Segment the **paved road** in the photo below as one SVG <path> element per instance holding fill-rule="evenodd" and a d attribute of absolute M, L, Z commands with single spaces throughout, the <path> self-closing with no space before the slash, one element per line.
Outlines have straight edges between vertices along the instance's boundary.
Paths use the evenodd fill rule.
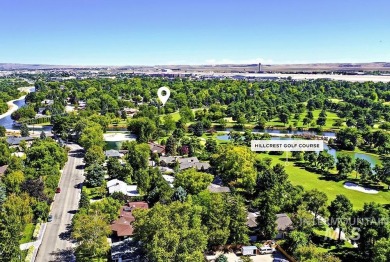
<path fill-rule="evenodd" d="M 82 148 L 75 144 L 67 145 L 72 148 L 68 156 L 68 161 L 65 165 L 60 183 L 61 193 L 57 193 L 50 213 L 53 217 L 53 221 L 47 223 L 47 228 L 40 247 L 35 261 L 39 262 L 58 261 L 72 261 L 73 256 L 72 247 L 74 246 L 70 239 L 70 232 L 69 227 L 74 214 L 78 208 L 78 204 L 80 197 L 80 189 L 74 187 L 75 185 L 84 182 L 83 170 L 79 168 L 83 163 L 83 155 L 78 151 Z"/>

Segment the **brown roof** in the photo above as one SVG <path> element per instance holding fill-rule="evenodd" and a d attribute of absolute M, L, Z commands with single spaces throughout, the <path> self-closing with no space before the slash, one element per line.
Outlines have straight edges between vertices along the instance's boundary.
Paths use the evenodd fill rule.
<path fill-rule="evenodd" d="M 134 230 L 130 222 L 125 219 L 126 218 L 121 217 L 113 222 L 110 227 L 112 231 L 116 232 L 116 235 L 120 237 L 125 236 L 130 236 L 132 235 Z"/>
<path fill-rule="evenodd" d="M 132 213 L 133 210 L 139 208 L 144 209 L 148 209 L 148 203 L 144 202 L 130 202 L 120 208 L 120 217 L 112 223 L 110 227 L 112 231 L 116 232 L 117 236 L 121 237 L 122 236 L 131 236 L 133 233 L 133 228 L 131 224 L 135 219 Z"/>
<path fill-rule="evenodd" d="M 4 166 L 0 166 L 0 175 L 3 175 L 6 171 L 8 167 L 8 165 L 2 165 Z"/>
<path fill-rule="evenodd" d="M 148 143 L 151 151 L 154 152 L 155 152 L 159 154 L 165 153 L 165 146 L 161 145 L 151 142 Z"/>

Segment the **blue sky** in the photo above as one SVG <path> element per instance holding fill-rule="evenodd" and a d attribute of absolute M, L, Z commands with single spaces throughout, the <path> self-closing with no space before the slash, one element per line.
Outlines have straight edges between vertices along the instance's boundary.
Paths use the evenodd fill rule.
<path fill-rule="evenodd" d="M 0 5 L 0 63 L 33 63 L 83 65 L 138 65 L 183 64 L 250 63 L 260 62 L 273 64 L 282 63 L 334 62 L 363 62 L 390 61 L 390 0 L 329 0 L 325 1 L 305 0 L 232 0 L 204 1 L 168 0 L 162 1 L 148 0 L 18 0 L 16 1 L 2 1 Z"/>

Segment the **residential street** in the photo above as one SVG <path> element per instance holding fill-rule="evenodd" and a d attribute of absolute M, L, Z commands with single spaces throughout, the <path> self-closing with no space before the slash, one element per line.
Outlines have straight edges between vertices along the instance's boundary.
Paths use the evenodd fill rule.
<path fill-rule="evenodd" d="M 73 216 L 78 208 L 78 204 L 80 197 L 80 189 L 75 187 L 78 184 L 84 182 L 83 170 L 80 168 L 83 163 L 83 156 L 81 151 L 81 147 L 75 144 L 69 144 L 68 146 L 72 148 L 68 155 L 68 162 L 64 165 L 63 174 L 60 183 L 61 193 L 56 194 L 50 214 L 53 216 L 53 220 L 47 223 L 47 228 L 40 247 L 35 261 L 43 262 L 52 261 L 70 261 L 74 260 L 72 250 L 73 244 L 70 240 L 70 232 L 69 228 Z"/>

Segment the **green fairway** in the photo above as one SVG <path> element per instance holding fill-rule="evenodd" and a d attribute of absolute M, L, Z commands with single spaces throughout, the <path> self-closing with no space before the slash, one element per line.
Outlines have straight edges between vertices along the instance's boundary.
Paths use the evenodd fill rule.
<path fill-rule="evenodd" d="M 308 171 L 302 168 L 297 166 L 291 161 L 287 162 L 283 160 L 283 156 L 279 156 L 262 154 L 258 154 L 258 158 L 271 158 L 273 165 L 279 163 L 285 166 L 285 168 L 290 180 L 293 185 L 299 185 L 303 186 L 306 190 L 317 189 L 327 194 L 328 198 L 328 203 L 330 203 L 338 194 L 342 194 L 349 198 L 353 205 L 354 209 L 361 209 L 365 203 L 370 202 L 375 202 L 381 204 L 390 204 L 390 192 L 380 192 L 377 194 L 368 194 L 344 188 L 343 181 L 338 182 L 332 181 L 323 180 L 320 174 L 313 173 Z"/>

